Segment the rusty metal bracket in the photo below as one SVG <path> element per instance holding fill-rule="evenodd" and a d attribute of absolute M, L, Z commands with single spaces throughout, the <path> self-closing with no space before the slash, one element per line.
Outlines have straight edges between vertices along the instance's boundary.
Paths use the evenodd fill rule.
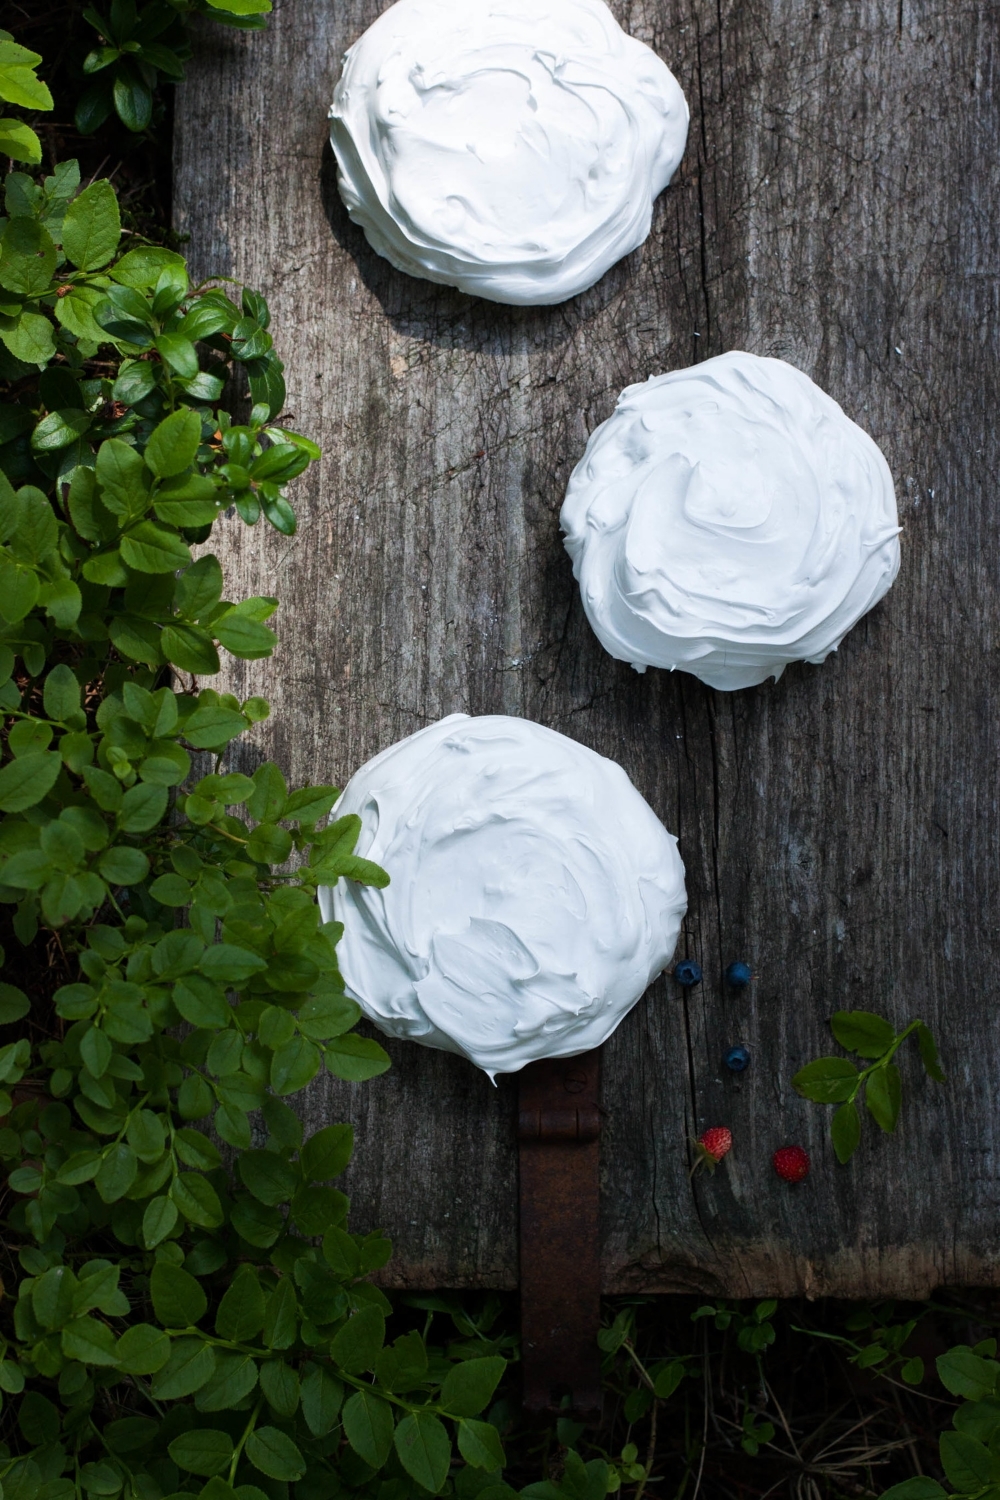
<path fill-rule="evenodd" d="M 599 1169 L 600 1108 L 599 1104 L 600 1054 L 597 1050 L 577 1057 L 547 1060 L 529 1065 L 520 1073 L 518 1130 L 520 1177 L 520 1260 L 523 1402 L 529 1413 L 566 1413 L 565 1396 L 574 1415 L 592 1424 L 601 1420 L 600 1353 L 596 1340 L 600 1325 Z"/>

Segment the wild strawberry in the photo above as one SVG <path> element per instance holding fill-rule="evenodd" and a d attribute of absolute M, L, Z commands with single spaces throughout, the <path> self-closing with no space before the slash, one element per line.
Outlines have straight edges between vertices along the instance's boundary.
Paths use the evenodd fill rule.
<path fill-rule="evenodd" d="M 810 1157 L 803 1147 L 796 1145 L 781 1147 L 774 1153 L 773 1160 L 774 1169 L 778 1176 L 788 1183 L 798 1183 L 806 1177 L 810 1170 Z"/>
<path fill-rule="evenodd" d="M 698 1139 L 691 1142 L 695 1152 L 695 1159 L 691 1172 L 692 1176 L 699 1168 L 703 1168 L 712 1173 L 722 1159 L 732 1147 L 732 1133 L 728 1127 L 709 1127 Z"/>

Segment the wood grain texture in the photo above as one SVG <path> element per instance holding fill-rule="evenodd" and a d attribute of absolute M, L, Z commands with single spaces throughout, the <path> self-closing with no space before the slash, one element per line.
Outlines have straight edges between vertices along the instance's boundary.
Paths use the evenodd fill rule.
<path fill-rule="evenodd" d="M 234 690 L 265 692 L 275 715 L 253 738 L 296 779 L 340 780 L 382 747 L 451 711 L 517 713 L 551 726 L 618 760 L 681 843 L 691 900 L 681 948 L 704 965 L 707 982 L 691 992 L 660 980 L 604 1049 L 603 1273 L 607 1290 L 700 1290 L 733 1294 L 924 1294 L 938 1283 L 1000 1283 L 997 973 L 998 724 L 998 300 L 1000 160 L 995 68 L 1000 9 L 985 0 L 612 0 L 620 21 L 668 60 L 692 104 L 691 140 L 678 178 L 657 203 L 649 242 L 584 295 L 555 309 L 506 309 L 405 277 L 373 254 L 338 202 L 324 118 L 343 51 L 378 14 L 381 0 L 279 0 L 267 35 L 207 34 L 177 100 L 177 217 L 199 271 L 238 275 L 269 296 L 297 428 L 321 440 L 325 457 L 296 488 L 301 527 L 294 541 L 232 525 L 220 544 L 232 594 L 272 592 L 282 599 L 276 660 L 229 669 Z M 556 523 L 569 470 L 624 385 L 735 347 L 786 358 L 813 376 L 881 443 L 896 479 L 904 531 L 899 582 L 823 667 L 793 666 L 779 683 L 727 696 L 683 674 L 637 673 L 603 653 L 585 621 Z M 388 1276 L 397 1286 L 512 1286 L 517 1282 L 514 1086 L 494 1088 L 467 1063 L 413 1046 L 392 1045 L 393 1071 L 359 1088 L 318 1081 L 309 1093 L 309 1119 L 352 1118 L 360 1146 L 349 1179 L 357 1227 L 384 1225 L 398 1245 Z M 949 1085 L 933 1086 L 906 1056 L 903 1124 L 891 1140 L 870 1127 L 851 1167 L 838 1167 L 827 1139 L 829 1109 L 796 1098 L 788 1081 L 802 1063 L 829 1050 L 828 1014 L 843 1005 L 873 1007 L 902 1022 L 919 1013 L 939 1032 Z M 737 1142 L 724 1170 L 688 1185 L 686 1137 L 726 1122 Z M 813 1153 L 813 1175 L 793 1191 L 773 1177 L 770 1153 L 791 1140 Z M 721 971 L 735 957 L 751 960 L 759 977 L 743 995 L 723 989 Z M 733 1079 L 719 1059 L 738 1040 L 753 1050 L 751 1071 Z"/>

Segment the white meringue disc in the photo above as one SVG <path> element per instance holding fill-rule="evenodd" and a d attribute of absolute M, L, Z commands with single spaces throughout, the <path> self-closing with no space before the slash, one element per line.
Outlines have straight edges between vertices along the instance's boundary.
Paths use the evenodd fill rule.
<path fill-rule="evenodd" d="M 782 360 L 732 352 L 624 389 L 613 415 L 593 432 L 569 482 L 560 518 L 587 617 L 606 651 L 643 672 L 647 665 L 689 671 L 714 688 L 732 690 L 778 678 L 790 661 L 821 662 L 890 587 L 900 567 L 899 526 L 892 476 L 878 445 L 803 373 Z"/>
<path fill-rule="evenodd" d="M 318 892 L 323 918 L 343 921 L 345 933 L 338 951 L 347 990 L 382 1032 L 462 1055 L 490 1074 L 518 1071 L 534 1059 L 575 1055 L 603 1043 L 672 957 L 686 905 L 684 870 L 673 836 L 669 834 L 618 765 L 555 731 L 520 718 L 449 716 L 388 748 L 354 773 L 332 815 L 355 813 L 363 819 L 357 853 L 384 866 L 392 882 L 383 891 L 343 880 Z"/>
<path fill-rule="evenodd" d="M 498 302 L 527 305 L 559 303 L 593 285 L 611 265 L 640 245 L 649 233 L 653 200 L 670 181 L 684 152 L 689 116 L 682 90 L 665 64 L 644 44 L 624 33 L 601 0 L 398 0 L 348 49 L 329 115 L 341 196 L 375 250 L 400 270 Z"/>

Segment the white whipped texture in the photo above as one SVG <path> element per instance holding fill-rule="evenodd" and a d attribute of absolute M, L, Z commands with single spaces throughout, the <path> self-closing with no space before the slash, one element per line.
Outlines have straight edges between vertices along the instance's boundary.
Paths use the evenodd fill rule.
<path fill-rule="evenodd" d="M 363 825 L 356 852 L 388 869 L 392 881 L 384 891 L 343 881 L 318 893 L 323 917 L 345 923 L 340 962 L 348 991 L 382 1032 L 462 1055 L 490 1074 L 516 1072 L 534 1059 L 580 1054 L 604 1042 L 672 957 L 686 905 L 684 870 L 675 842 L 618 765 L 557 732 L 520 718 L 455 714 L 412 735 L 377 755 L 352 776 L 332 816 L 359 814 Z"/>
<path fill-rule="evenodd" d="M 682 91 L 668 68 L 647 46 L 623 32 L 602 0 L 398 0 L 348 49 L 329 115 L 340 190 L 351 217 L 363 228 L 373 248 L 401 271 L 499 302 L 525 305 L 558 303 L 592 286 L 612 264 L 638 247 L 649 233 L 653 200 L 670 181 L 685 150 L 689 113 Z"/>
<path fill-rule="evenodd" d="M 732 352 L 625 389 L 612 416 L 594 431 L 569 481 L 560 519 L 589 622 L 608 653 L 644 672 L 647 665 L 689 671 L 714 688 L 732 690 L 778 678 L 789 661 L 821 662 L 865 613 L 888 591 L 900 567 L 898 518 L 892 476 L 878 445 L 803 373 L 782 360 Z"/>

